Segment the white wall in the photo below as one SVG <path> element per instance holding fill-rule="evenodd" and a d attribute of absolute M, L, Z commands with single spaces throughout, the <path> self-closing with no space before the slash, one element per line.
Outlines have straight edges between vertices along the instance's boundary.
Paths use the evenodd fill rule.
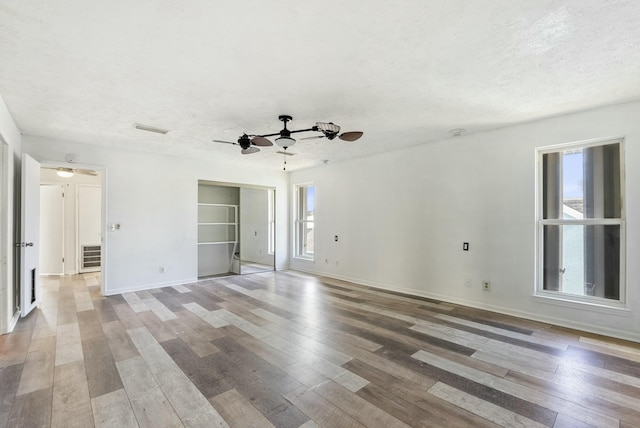
<path fill-rule="evenodd" d="M 488 309 L 640 341 L 640 266 L 635 261 L 640 259 L 640 188 L 636 185 L 640 180 L 640 103 L 630 103 L 553 118 L 512 127 L 445 140 L 412 148 L 291 173 L 289 185 L 314 181 L 316 189 L 315 235 L 315 262 L 291 259 L 292 268 Z M 627 262 L 628 311 L 590 309 L 575 305 L 559 305 L 533 296 L 535 273 L 535 197 L 536 147 L 620 136 L 626 137 L 626 164 Z M 485 279 L 491 281 L 492 291 L 483 291 L 480 282 Z M 472 278 L 472 288 L 463 287 L 465 276 Z M 462 252 L 462 242 L 470 242 L 470 252 Z M 366 149 L 366 135 L 360 143 Z M 334 243 L 333 236 L 339 234 L 339 241 Z"/>
<path fill-rule="evenodd" d="M 17 318 L 13 318 L 13 301 L 14 297 L 13 286 L 15 279 L 13 270 L 14 262 L 14 243 L 15 237 L 14 233 L 19 225 L 18 219 L 14 218 L 15 205 L 16 185 L 19 181 L 21 158 L 21 135 L 11 116 L 0 94 L 0 145 L 6 144 L 7 167 L 5 172 L 0 166 L 0 203 L 2 207 L 0 218 L 0 334 L 13 330 Z"/>
<path fill-rule="evenodd" d="M 103 273 L 106 295 L 197 280 L 197 201 L 198 179 L 205 180 L 271 186 L 283 190 L 277 202 L 277 209 L 284 214 L 288 212 L 286 195 L 287 178 L 284 172 L 221 163 L 202 161 L 134 151 L 110 150 L 101 147 L 60 141 L 39 137 L 23 136 L 23 150 L 42 162 L 63 163 L 65 154 L 76 153 L 78 167 L 104 167 L 106 196 L 106 225 L 116 223 L 121 225 L 120 230 L 104 233 L 107 248 Z M 288 258 L 287 247 L 288 235 L 282 232 L 278 237 L 279 256 L 276 265 L 281 269 L 287 266 Z M 278 219 L 281 232 L 288 230 L 288 215 L 281 215 Z M 159 266 L 166 266 L 165 274 L 159 272 Z"/>

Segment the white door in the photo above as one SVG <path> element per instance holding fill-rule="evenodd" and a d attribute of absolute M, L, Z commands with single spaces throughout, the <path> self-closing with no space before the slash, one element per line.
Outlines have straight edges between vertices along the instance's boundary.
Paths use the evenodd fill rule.
<path fill-rule="evenodd" d="M 39 254 L 40 274 L 45 275 L 62 275 L 64 272 L 63 257 L 64 259 L 64 199 L 63 195 L 64 189 L 62 185 L 58 184 L 44 184 L 40 186 L 40 249 Z"/>
<path fill-rule="evenodd" d="M 92 272 L 101 270 L 101 251 L 102 237 L 101 235 L 102 223 L 101 215 L 102 211 L 101 206 L 102 194 L 100 186 L 88 185 L 77 185 L 77 236 L 79 260 L 78 272 Z"/>
<path fill-rule="evenodd" d="M 39 244 L 40 188 L 40 164 L 27 154 L 23 154 L 22 167 L 21 196 L 21 225 L 20 264 L 21 315 L 25 316 L 37 306 L 39 295 Z"/>

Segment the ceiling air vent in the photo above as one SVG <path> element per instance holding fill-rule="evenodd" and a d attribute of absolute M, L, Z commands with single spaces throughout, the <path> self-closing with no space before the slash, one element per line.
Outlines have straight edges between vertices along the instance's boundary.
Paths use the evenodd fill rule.
<path fill-rule="evenodd" d="M 143 124 L 135 123 L 133 124 L 134 128 L 139 130 L 156 133 L 161 134 L 166 134 L 170 131 L 168 130 L 167 130 L 152 126 Z"/>

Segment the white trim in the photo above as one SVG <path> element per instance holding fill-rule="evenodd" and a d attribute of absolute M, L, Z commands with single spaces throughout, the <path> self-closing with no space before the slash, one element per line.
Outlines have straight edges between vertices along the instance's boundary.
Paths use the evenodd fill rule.
<path fill-rule="evenodd" d="M 535 173 L 535 228 L 536 232 L 535 249 L 535 275 L 533 287 L 533 297 L 556 304 L 564 302 L 566 307 L 594 307 L 605 308 L 615 311 L 626 310 L 628 299 L 626 281 L 626 253 L 627 247 L 625 222 L 626 216 L 625 143 L 625 137 L 616 137 L 612 138 L 602 138 L 535 148 L 536 164 Z M 543 274 L 543 230 L 545 225 L 620 225 L 620 261 L 619 300 L 614 300 L 591 296 L 580 296 L 549 291 L 542 288 Z M 619 144 L 620 157 L 619 161 L 620 167 L 620 218 L 604 218 L 544 219 L 542 210 L 543 202 L 543 188 L 542 184 L 543 174 L 542 156 L 546 154 L 562 152 L 573 148 L 580 149 L 610 145 Z M 568 207 L 563 206 L 563 211 Z"/>
<path fill-rule="evenodd" d="M 315 208 L 316 200 L 316 190 L 314 182 L 305 182 L 303 183 L 297 183 L 293 185 L 293 193 L 294 197 L 293 210 L 293 220 L 292 224 L 293 228 L 292 238 L 292 247 L 293 249 L 291 258 L 300 260 L 313 261 L 315 260 L 315 247 L 313 253 L 306 252 L 303 254 L 298 254 L 298 250 L 300 246 L 298 230 L 301 224 L 311 223 L 314 227 L 314 240 L 315 238 L 315 219 L 316 206 Z M 312 187 L 314 188 L 314 211 L 313 220 L 299 219 L 299 202 L 300 197 L 299 192 L 301 188 L 309 189 L 307 188 Z"/>
<path fill-rule="evenodd" d="M 118 288 L 109 290 L 108 294 L 103 294 L 106 296 L 111 296 L 131 292 L 141 291 L 154 289 L 168 287 L 178 285 L 190 284 L 198 282 L 200 280 L 197 278 L 188 278 L 184 279 L 157 283 L 140 285 L 132 286 L 128 286 L 125 288 Z"/>
<path fill-rule="evenodd" d="M 614 144 L 619 143 L 623 145 L 626 136 L 618 136 L 616 137 L 605 137 L 580 141 L 547 145 L 536 148 L 536 153 L 541 154 L 552 153 L 560 151 L 565 151 L 573 149 L 594 147 L 609 144 Z"/>
<path fill-rule="evenodd" d="M 625 220 L 618 218 L 608 218 L 604 219 L 592 218 L 585 218 L 583 219 L 540 219 L 539 222 L 544 225 L 621 225 Z"/>
<path fill-rule="evenodd" d="M 20 316 L 20 310 L 18 309 L 11 318 L 9 322 L 8 328 L 6 332 L 7 333 L 12 332 L 16 325 L 19 320 Z"/>
<path fill-rule="evenodd" d="M 315 262 L 315 258 L 310 256 L 306 256 L 298 255 L 299 256 L 294 255 L 292 258 L 295 260 L 300 260 L 310 262 Z"/>
<path fill-rule="evenodd" d="M 540 302 L 573 309 L 585 310 L 610 315 L 625 316 L 630 317 L 632 312 L 623 302 L 613 301 L 609 299 L 599 298 L 595 298 L 591 296 L 584 296 L 565 294 L 545 290 L 531 296 L 533 299 Z"/>
<path fill-rule="evenodd" d="M 13 293 L 9 291 L 14 289 L 10 279 L 9 271 L 13 268 L 8 265 L 8 259 L 7 251 L 9 248 L 13 249 L 13 236 L 9 239 L 8 234 L 9 230 L 8 223 L 9 199 L 8 178 L 8 157 L 9 147 L 0 134 L 0 204 L 2 207 L 0 214 L 0 334 L 11 332 L 16 323 L 12 323 L 11 314 L 13 305 L 10 301 Z"/>
<path fill-rule="evenodd" d="M 322 272 L 296 268 L 291 270 L 312 274 L 322 277 L 326 277 L 350 282 L 371 287 L 382 290 L 400 292 L 412 296 L 423 297 L 438 300 L 444 302 L 490 311 L 506 315 L 578 330 L 585 332 L 598 334 L 620 339 L 633 341 L 640 343 L 640 332 L 636 333 L 621 331 L 618 329 L 603 327 L 572 321 L 551 316 L 546 316 L 533 312 L 514 310 L 509 307 L 488 304 L 472 300 L 442 295 L 437 293 L 434 293 L 400 287 L 393 287 L 385 284 L 353 277 L 341 275 L 329 274 Z M 602 310 L 595 309 L 591 306 L 590 308 L 598 312 L 612 313 L 626 318 L 631 316 L 632 312 L 619 310 L 615 312 L 610 312 L 610 308 L 601 308 Z M 578 305 L 576 309 L 584 309 L 588 306 Z"/>

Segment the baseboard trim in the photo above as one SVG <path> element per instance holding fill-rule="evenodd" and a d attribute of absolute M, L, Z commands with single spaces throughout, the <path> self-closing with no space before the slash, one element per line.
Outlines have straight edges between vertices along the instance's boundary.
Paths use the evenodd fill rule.
<path fill-rule="evenodd" d="M 488 304 L 465 299 L 412 289 L 400 287 L 394 287 L 387 284 L 331 273 L 315 271 L 311 269 L 305 269 L 295 268 L 294 270 L 315 275 L 351 282 L 362 285 L 368 286 L 382 290 L 398 292 L 414 296 L 428 298 L 478 309 L 480 309 L 548 324 L 606 336 L 640 343 L 640 333 L 622 331 L 605 327 L 601 327 L 556 317 L 546 316 L 542 316 L 538 314 L 525 311 L 515 310 L 506 307 Z"/>
<path fill-rule="evenodd" d="M 197 282 L 199 280 L 196 278 L 187 278 L 179 280 L 157 283 L 132 286 L 126 288 L 106 289 L 104 295 L 109 296 L 130 292 L 141 291 L 172 286 L 179 285 L 183 285 Z"/>
<path fill-rule="evenodd" d="M 19 320 L 20 316 L 20 310 L 16 311 L 12 317 L 9 321 L 9 323 L 7 333 L 8 333 L 12 332 L 16 325 Z"/>

